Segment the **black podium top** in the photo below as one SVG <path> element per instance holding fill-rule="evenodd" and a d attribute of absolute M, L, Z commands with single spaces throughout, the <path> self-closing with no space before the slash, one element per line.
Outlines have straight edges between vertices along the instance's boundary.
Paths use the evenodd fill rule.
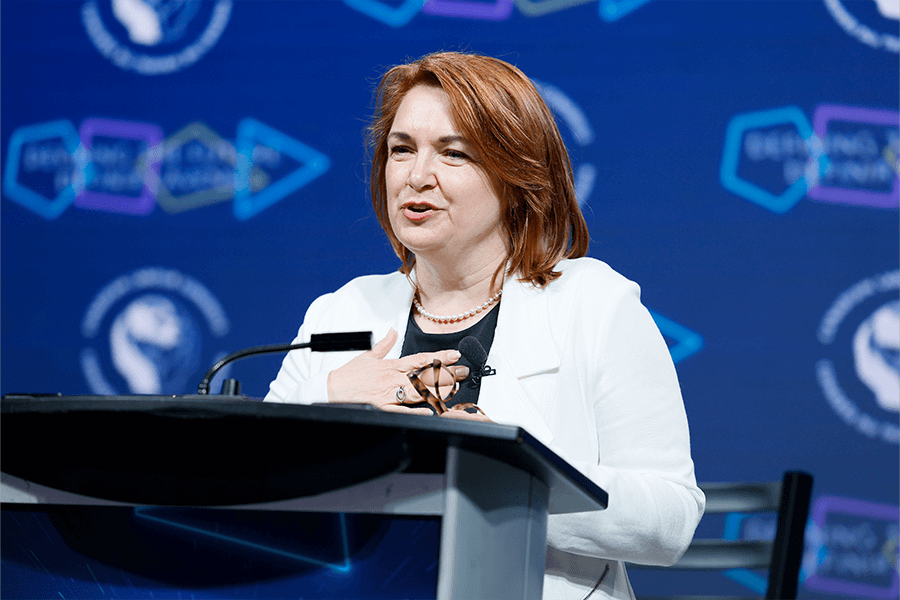
<path fill-rule="evenodd" d="M 365 405 L 305 405 L 264 403 L 244 397 L 216 396 L 69 396 L 9 394 L 0 400 L 2 423 L 2 472 L 42 485 L 87 496 L 135 504 L 217 506 L 270 502 L 321 494 L 392 473 L 444 473 L 447 446 L 453 446 L 491 457 L 533 474 L 550 487 L 550 513 L 598 510 L 607 507 L 607 493 L 520 427 L 383 412 Z"/>

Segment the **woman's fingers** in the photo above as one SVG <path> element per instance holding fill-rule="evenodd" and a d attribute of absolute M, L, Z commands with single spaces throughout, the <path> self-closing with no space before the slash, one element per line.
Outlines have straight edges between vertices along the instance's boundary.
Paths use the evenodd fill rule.
<path fill-rule="evenodd" d="M 455 364 L 461 358 L 461 354 L 456 350 L 446 350 L 437 352 L 426 352 L 408 356 L 402 358 L 397 361 L 400 369 L 408 373 L 420 368 L 432 365 L 435 359 L 439 360 L 442 366 L 447 366 Z"/>
<path fill-rule="evenodd" d="M 327 381 L 327 392 L 329 401 L 364 402 L 380 406 L 387 403 L 396 403 L 402 401 L 416 402 L 422 400 L 406 376 L 405 372 L 397 368 L 398 361 L 384 359 L 397 340 L 397 332 L 391 328 L 385 337 L 374 345 L 371 349 L 357 356 L 341 367 L 329 373 Z M 399 394 L 401 388 L 405 391 Z"/>
<path fill-rule="evenodd" d="M 451 389 L 455 384 L 467 378 L 469 374 L 468 366 L 454 364 L 462 357 L 456 349 L 416 354 L 399 359 L 389 360 L 385 358 L 397 341 L 398 333 L 392 327 L 386 335 L 369 350 L 359 355 L 343 366 L 329 373 L 327 383 L 327 392 L 329 401 L 347 401 L 366 402 L 381 407 L 389 405 L 417 404 L 425 401 L 409 377 L 410 374 L 424 367 L 431 367 L 437 359 L 443 369 L 419 373 L 419 382 L 436 387 L 432 392 Z M 403 405 L 403 410 L 410 410 Z"/>
<path fill-rule="evenodd" d="M 446 364 L 438 358 L 433 358 L 438 355 L 449 355 L 450 360 L 454 360 L 453 350 L 439 353 L 425 353 L 397 361 L 401 370 L 410 369 L 405 373 L 415 389 L 422 393 L 426 390 L 440 399 L 445 400 L 449 398 L 448 393 L 457 385 L 466 380 L 470 373 L 469 367 L 462 365 Z"/>
<path fill-rule="evenodd" d="M 397 333 L 392 327 L 383 339 L 378 342 L 367 352 L 374 358 L 383 359 L 393 346 L 397 338 Z"/>
<path fill-rule="evenodd" d="M 408 379 L 401 384 L 398 384 L 397 388 L 394 392 L 394 397 L 393 402 L 404 404 L 417 404 L 425 401 Z M 400 392 L 401 387 L 403 391 Z"/>
<path fill-rule="evenodd" d="M 416 407 L 416 408 L 393 404 L 386 404 L 379 407 L 386 412 L 391 412 L 407 414 L 416 414 L 426 416 L 432 416 L 433 414 L 432 409 L 425 407 Z"/>
<path fill-rule="evenodd" d="M 469 413 L 464 410 L 449 410 L 440 415 L 441 418 L 485 422 L 493 422 L 490 418 L 483 414 L 479 413 Z"/>
<path fill-rule="evenodd" d="M 459 366 L 449 367 L 449 370 L 453 373 L 456 380 L 461 381 L 465 380 L 468 376 L 470 372 L 469 368 L 463 365 Z"/>

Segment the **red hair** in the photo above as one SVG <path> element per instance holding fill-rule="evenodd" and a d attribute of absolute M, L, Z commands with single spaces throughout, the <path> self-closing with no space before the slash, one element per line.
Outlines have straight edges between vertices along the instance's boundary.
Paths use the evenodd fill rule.
<path fill-rule="evenodd" d="M 387 137 L 404 95 L 419 84 L 441 87 L 449 97 L 454 124 L 479 155 L 479 165 L 488 174 L 500 199 L 507 250 L 507 260 L 495 277 L 505 268 L 523 280 L 542 287 L 560 275 L 552 269 L 561 259 L 585 256 L 588 246 L 589 234 L 576 197 L 570 160 L 552 114 L 532 82 L 517 68 L 501 60 L 481 55 L 443 52 L 425 56 L 414 62 L 394 67 L 383 76 L 377 91 L 376 110 L 369 134 L 372 157 L 370 188 L 374 208 L 380 223 L 402 263 L 400 271 L 409 275 L 415 263 L 415 255 L 394 236 L 388 213 L 385 172 L 388 155 Z"/>

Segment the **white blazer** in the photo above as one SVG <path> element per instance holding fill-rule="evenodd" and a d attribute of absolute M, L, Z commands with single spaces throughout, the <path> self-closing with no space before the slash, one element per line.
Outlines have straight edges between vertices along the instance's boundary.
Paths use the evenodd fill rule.
<path fill-rule="evenodd" d="M 603 511 L 549 516 L 548 553 L 543 598 L 582 598 L 596 583 L 608 564 L 609 570 L 591 598 L 634 598 L 622 561 L 658 565 L 674 564 L 686 548 L 703 513 L 705 498 L 696 483 L 690 452 L 688 426 L 676 374 L 666 345 L 648 311 L 640 303 L 638 286 L 595 259 L 562 260 L 556 268 L 563 275 L 542 289 L 509 277 L 505 280 L 494 339 L 487 361 L 497 374 L 483 379 L 478 405 L 496 422 L 521 426 L 609 492 L 609 508 Z M 392 328 L 400 335 L 386 358 L 400 357 L 414 289 L 404 274 L 361 277 L 312 303 L 295 341 L 308 341 L 311 333 L 371 330 L 378 341 Z M 327 374 L 359 354 L 294 351 L 286 357 L 265 401 L 309 403 L 327 400 Z"/>

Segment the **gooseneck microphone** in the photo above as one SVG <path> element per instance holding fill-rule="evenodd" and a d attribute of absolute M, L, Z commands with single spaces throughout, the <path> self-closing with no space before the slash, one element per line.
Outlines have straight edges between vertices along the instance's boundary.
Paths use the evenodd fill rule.
<path fill-rule="evenodd" d="M 327 352 L 339 351 L 370 350 L 372 346 L 372 332 L 341 332 L 339 333 L 311 334 L 309 342 L 303 343 L 259 346 L 237 351 L 219 360 L 205 375 L 198 387 L 198 394 L 203 395 L 209 394 L 209 388 L 211 380 L 220 369 L 231 362 L 248 356 L 289 351 L 308 348 L 312 351 Z M 239 388 L 239 383 L 234 380 L 228 380 L 223 386 L 223 393 L 237 395 Z"/>
<path fill-rule="evenodd" d="M 458 350 L 472 366 L 471 375 L 473 384 L 477 386 L 480 384 L 482 377 L 496 374 L 496 370 L 486 365 L 487 357 L 487 353 L 483 346 L 477 338 L 473 336 L 466 336 L 459 343 Z"/>

